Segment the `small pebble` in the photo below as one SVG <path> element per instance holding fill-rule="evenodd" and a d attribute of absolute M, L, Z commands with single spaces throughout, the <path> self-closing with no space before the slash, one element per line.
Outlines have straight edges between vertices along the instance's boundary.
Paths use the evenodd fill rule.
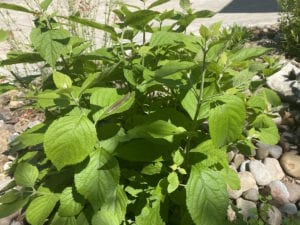
<path fill-rule="evenodd" d="M 256 160 L 251 160 L 249 164 L 250 171 L 254 177 L 258 185 L 263 185 L 261 186 L 267 185 L 272 181 L 272 177 L 270 172 L 269 172 L 267 167 L 260 161 Z"/>
<path fill-rule="evenodd" d="M 298 153 L 296 151 L 292 151 L 284 153 L 280 160 L 280 163 L 285 172 L 289 175 L 296 178 L 300 178 L 300 156 L 296 154 Z"/>
<path fill-rule="evenodd" d="M 249 218 L 256 218 L 258 214 L 257 215 L 257 211 L 256 204 L 254 202 L 242 199 L 243 198 L 238 198 L 236 202 L 236 206 L 242 211 L 240 211 L 243 216 L 244 220 L 247 220 Z"/>
<path fill-rule="evenodd" d="M 254 202 L 258 201 L 259 197 L 259 195 L 258 188 L 252 188 L 243 193 L 243 197 L 247 200 L 254 201 Z"/>
<path fill-rule="evenodd" d="M 293 215 L 296 214 L 298 210 L 297 211 L 297 206 L 295 204 L 291 203 L 288 203 L 284 205 L 280 208 L 281 212 L 285 213 L 289 215 Z"/>
<path fill-rule="evenodd" d="M 279 180 L 283 179 L 285 175 L 282 169 L 278 160 L 274 158 L 267 158 L 264 160 L 264 164 L 271 175 L 272 177 L 272 181 Z"/>
<path fill-rule="evenodd" d="M 270 193 L 272 197 L 272 202 L 277 205 L 282 205 L 289 202 L 289 193 L 286 186 L 280 181 L 273 181 L 268 185 L 270 189 Z"/>

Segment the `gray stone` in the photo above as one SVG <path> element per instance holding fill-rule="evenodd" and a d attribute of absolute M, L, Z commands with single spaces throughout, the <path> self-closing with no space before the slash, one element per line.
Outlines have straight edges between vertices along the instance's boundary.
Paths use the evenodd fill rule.
<path fill-rule="evenodd" d="M 286 186 L 280 181 L 273 181 L 268 185 L 270 189 L 270 193 L 272 197 L 272 202 L 277 205 L 282 205 L 289 202 L 289 193 Z"/>
<path fill-rule="evenodd" d="M 250 171 L 254 177 L 258 185 L 267 185 L 272 181 L 272 177 L 270 172 L 269 172 L 267 167 L 260 161 L 256 160 L 252 160 L 251 162 L 250 160 L 249 167 Z"/>
<path fill-rule="evenodd" d="M 230 222 L 232 222 L 236 220 L 236 212 L 234 211 L 230 205 L 229 204 L 227 211 L 227 217 Z"/>
<path fill-rule="evenodd" d="M 289 193 L 289 201 L 293 203 L 294 203 L 300 200 L 300 185 L 295 183 L 286 182 L 285 185 L 286 186 Z"/>
<path fill-rule="evenodd" d="M 280 163 L 285 172 L 289 175 L 296 178 L 300 178 L 300 157 L 298 154 L 297 156 L 297 151 L 292 151 L 284 153 L 280 160 Z"/>
<path fill-rule="evenodd" d="M 236 202 L 236 206 L 241 210 L 241 214 L 243 215 L 244 220 L 247 220 L 249 218 L 256 218 L 257 216 L 257 211 L 256 204 L 254 202 L 242 199 L 243 198 L 238 198 Z"/>
<path fill-rule="evenodd" d="M 249 171 L 249 166 L 250 160 L 245 160 L 241 165 L 239 169 L 240 173 L 241 172 Z"/>
<path fill-rule="evenodd" d="M 238 175 L 240 179 L 240 187 L 242 187 L 238 190 L 232 190 L 229 186 L 228 189 L 228 193 L 230 197 L 230 198 L 235 199 L 239 198 L 242 194 L 244 192 L 252 188 L 257 188 L 256 183 L 256 182 L 253 176 L 250 172 L 246 171 L 244 172 L 239 172 Z"/>
<path fill-rule="evenodd" d="M 230 151 L 228 152 L 227 153 L 228 160 L 230 163 L 233 159 L 235 155 L 234 151 Z"/>
<path fill-rule="evenodd" d="M 236 154 L 233 161 L 237 169 L 238 168 L 239 168 L 242 163 L 244 162 L 245 158 L 243 154 L 237 153 L 239 154 Z"/>
<path fill-rule="evenodd" d="M 11 179 L 9 177 L 2 173 L 0 173 L 0 191 L 2 189 L 11 182 Z"/>
<path fill-rule="evenodd" d="M 289 215 L 293 215 L 297 213 L 298 209 L 297 211 L 297 206 L 295 204 L 291 203 L 288 203 L 284 205 L 280 208 L 280 211 Z"/>
<path fill-rule="evenodd" d="M 282 169 L 278 160 L 274 158 L 267 158 L 264 160 L 264 164 L 267 169 L 271 175 L 272 179 L 272 181 L 279 180 L 283 179 L 285 175 Z"/>
<path fill-rule="evenodd" d="M 260 153 L 263 157 L 263 153 L 264 151 L 266 155 L 266 152 L 274 158 L 278 159 L 282 154 L 283 150 L 281 149 L 283 148 L 277 145 L 270 145 L 262 143 L 257 143 L 258 150 L 257 153 L 260 151 L 262 152 Z"/>
<path fill-rule="evenodd" d="M 300 69 L 291 63 L 289 63 L 285 66 L 279 71 L 271 76 L 270 75 L 267 79 L 267 85 L 272 89 L 278 93 L 285 101 L 287 101 L 299 104 L 300 102 L 300 83 L 295 80 L 290 80 L 288 79 L 289 75 L 293 70 L 296 74 L 300 72 Z"/>
<path fill-rule="evenodd" d="M 265 158 L 269 155 L 269 151 L 268 146 L 264 145 L 266 144 L 261 143 L 257 143 L 257 147 L 258 147 L 256 151 L 256 155 L 255 157 L 260 160 L 261 160 Z"/>
<path fill-rule="evenodd" d="M 255 201 L 253 202 L 258 201 L 259 197 L 259 195 L 258 188 L 252 188 L 243 193 L 243 196 L 246 200 Z"/>
<path fill-rule="evenodd" d="M 280 211 L 277 207 L 273 206 L 268 210 L 268 221 L 267 219 L 268 224 L 273 225 L 281 225 L 282 223 L 282 215 Z"/>

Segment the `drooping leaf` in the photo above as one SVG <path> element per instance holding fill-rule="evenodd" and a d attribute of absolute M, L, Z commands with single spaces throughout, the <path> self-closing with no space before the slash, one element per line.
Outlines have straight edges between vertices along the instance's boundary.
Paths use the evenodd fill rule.
<path fill-rule="evenodd" d="M 66 116 L 54 121 L 47 130 L 45 134 L 44 140 L 44 144 L 45 152 L 47 156 L 52 162 L 56 167 L 59 170 L 68 165 L 72 165 L 80 162 L 84 160 L 89 154 L 93 149 L 96 143 L 97 139 L 96 130 L 92 122 L 85 116 Z"/>
<path fill-rule="evenodd" d="M 266 53 L 271 50 L 269 48 L 259 47 L 254 47 L 250 48 L 242 48 L 230 56 L 229 57 L 230 60 L 235 61 L 239 61 L 239 62 L 255 58 L 265 54 Z"/>
<path fill-rule="evenodd" d="M 54 71 L 53 74 L 53 78 L 55 86 L 59 89 L 67 89 L 72 87 L 72 81 L 70 77 L 69 76 L 57 71 Z"/>
<path fill-rule="evenodd" d="M 225 95 L 216 99 L 222 102 L 224 102 L 212 109 L 209 114 L 209 129 L 212 140 L 215 145 L 219 147 L 235 141 L 241 136 L 244 125 L 244 121 L 246 117 L 246 111 L 244 102 L 238 97 L 233 95 Z M 219 104 L 218 102 L 215 104 Z"/>
<path fill-rule="evenodd" d="M 106 24 L 102 24 L 94 21 L 92 20 L 87 19 L 74 16 L 71 16 L 67 17 L 61 17 L 67 19 L 73 22 L 79 23 L 83 25 L 91 27 L 97 29 L 102 30 L 110 34 L 111 34 L 111 38 L 115 40 L 117 38 L 117 34 L 113 27 L 110 26 Z"/>
<path fill-rule="evenodd" d="M 39 175 L 39 173 L 38 169 L 34 166 L 28 163 L 24 162 L 19 164 L 18 165 L 14 174 L 14 177 L 17 184 L 24 187 L 33 187 Z"/>
<path fill-rule="evenodd" d="M 202 169 L 201 167 L 193 166 L 191 172 L 186 188 L 186 202 L 188 210 L 193 220 L 196 225 L 219 225 L 223 223 L 226 217 L 226 212 L 229 202 L 227 192 L 227 188 L 223 178 L 218 172 L 208 169 Z"/>
<path fill-rule="evenodd" d="M 150 9 L 163 4 L 170 1 L 171 0 L 157 0 L 155 1 L 151 4 L 149 5 L 147 9 Z"/>
<path fill-rule="evenodd" d="M 20 197 L 21 197 L 22 193 L 20 191 L 13 189 L 0 196 L 0 203 L 2 204 L 6 204 L 11 203 L 15 201 Z"/>
<path fill-rule="evenodd" d="M 9 216 L 21 209 L 28 202 L 29 198 L 30 197 L 24 197 L 26 198 L 22 198 L 18 199 L 15 201 L 5 204 L 0 204 L 0 218 L 4 218 Z"/>
<path fill-rule="evenodd" d="M 94 210 L 98 211 L 107 201 L 113 197 L 116 192 L 117 186 L 119 181 L 120 173 L 118 163 L 116 159 L 111 156 L 102 149 L 98 149 L 90 154 L 90 160 L 87 166 L 80 172 L 75 175 L 75 184 L 77 191 L 87 199 L 91 204 Z"/>
<path fill-rule="evenodd" d="M 26 211 L 26 219 L 30 224 L 39 225 L 43 225 L 50 214 L 54 208 L 59 199 L 56 195 L 49 190 L 44 188 L 42 188 L 41 193 L 42 191 L 42 195 L 32 200 L 28 207 Z"/>
<path fill-rule="evenodd" d="M 5 9 L 17 11 L 22 12 L 33 14 L 35 14 L 35 12 L 22 6 L 14 4 L 2 3 L 0 3 L 0 8 Z"/>
<path fill-rule="evenodd" d="M 155 72 L 155 77 L 159 77 L 160 78 L 170 75 L 174 74 L 181 71 L 191 69 L 195 64 L 192 62 L 184 61 L 180 61 L 174 60 L 176 61 L 170 61 L 157 70 Z"/>
<path fill-rule="evenodd" d="M 140 10 L 133 12 L 129 14 L 125 20 L 125 24 L 129 26 L 135 27 L 144 26 L 156 17 L 159 13 L 155 11 L 149 10 Z"/>
<path fill-rule="evenodd" d="M 69 40 L 70 36 L 70 35 L 69 31 L 61 29 L 54 30 L 50 30 L 43 32 L 42 32 L 40 28 L 34 28 L 31 33 L 30 36 L 31 41 L 34 47 L 52 68 L 55 68 L 56 63 L 59 58 L 63 52 L 64 52 Z"/>
<path fill-rule="evenodd" d="M 51 3 L 52 3 L 53 0 L 44 0 L 44 1 L 40 3 L 40 6 L 42 10 L 46 11 Z"/>
<path fill-rule="evenodd" d="M 172 140 L 173 135 L 183 134 L 186 130 L 182 127 L 177 127 L 174 125 L 166 121 L 160 120 L 155 121 L 150 123 L 146 123 L 139 126 L 137 126 L 127 132 L 127 136 L 126 136 L 129 140 L 135 138 L 145 138 L 149 137 L 154 138 L 163 138 L 169 141 L 173 141 Z"/>
<path fill-rule="evenodd" d="M 81 203 L 76 200 L 75 195 L 76 195 L 75 190 L 72 189 L 72 187 L 68 187 L 64 189 L 60 196 L 60 205 L 58 210 L 59 214 L 59 216 L 64 217 L 70 217 L 78 215 L 81 210 L 82 210 L 83 206 Z"/>
<path fill-rule="evenodd" d="M 22 63 L 35 63 L 43 61 L 43 59 L 40 55 L 40 54 L 32 52 L 9 52 L 7 55 L 7 59 L 0 61 L 0 64 L 1 66 L 10 65 Z"/>

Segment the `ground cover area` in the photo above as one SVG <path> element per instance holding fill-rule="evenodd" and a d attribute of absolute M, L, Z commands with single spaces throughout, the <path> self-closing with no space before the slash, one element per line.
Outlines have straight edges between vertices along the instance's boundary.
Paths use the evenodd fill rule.
<path fill-rule="evenodd" d="M 70 21 L 90 28 L 108 32 L 113 41 L 99 50 L 94 49 L 82 39 L 64 33 L 54 34 L 66 24 L 52 20 L 52 16 L 38 18 L 34 37 L 31 32 L 32 49 L 10 56 L 1 62 L 9 76 L 1 76 L 0 115 L 0 200 L 0 225 L 32 224 L 113 225 L 123 224 L 150 225 L 192 225 L 245 224 L 300 225 L 300 56 L 295 39 L 287 41 L 292 36 L 281 29 L 279 21 L 268 25 L 245 27 L 236 25 L 225 28 L 219 23 L 205 27 L 197 24 L 197 38 L 186 33 L 190 22 L 197 17 L 212 17 L 211 11 L 194 12 L 187 1 L 180 1 L 181 15 L 171 11 L 162 14 L 152 11 L 151 1 L 142 9 L 116 6 L 119 23 L 115 27 L 71 17 Z M 29 59 L 34 66 L 35 76 L 18 76 L 14 71 Z M 50 58 L 41 45 L 41 36 L 54 47 Z M 174 26 L 162 26 L 164 19 L 174 19 Z M 224 13 L 237 10 L 234 6 L 223 7 Z M 0 6 L 25 12 L 23 8 L 4 5 Z M 44 11 L 52 1 L 43 1 Z M 154 1 L 157 6 L 170 1 Z M 65 52 L 55 49 L 55 44 L 59 46 Z M 134 17 L 128 10 L 136 11 Z"/>

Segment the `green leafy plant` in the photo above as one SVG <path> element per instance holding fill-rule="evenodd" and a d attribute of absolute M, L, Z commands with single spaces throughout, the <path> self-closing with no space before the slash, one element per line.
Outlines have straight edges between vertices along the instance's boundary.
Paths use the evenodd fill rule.
<path fill-rule="evenodd" d="M 227 223 L 226 212 L 229 202 L 227 191 L 228 184 L 232 189 L 240 189 L 238 175 L 229 167 L 226 152 L 236 147 L 249 156 L 254 148 L 252 142 L 258 140 L 272 145 L 279 141 L 278 129 L 268 114 L 270 107 L 280 105 L 280 98 L 272 91 L 265 88 L 263 70 L 271 66 L 267 63 L 260 63 L 256 59 L 268 53 L 268 48 L 231 48 L 220 29 L 221 22 L 208 27 L 200 26 L 199 35 L 186 34 L 186 28 L 194 19 L 214 15 L 208 10 L 193 12 L 188 0 L 179 1 L 184 12 L 169 10 L 162 12 L 155 11 L 151 8 L 169 1 L 158 0 L 145 5 L 143 9 L 124 4 L 114 12 L 120 20 L 114 27 L 74 16 L 62 17 L 56 15 L 46 16 L 19 6 L 1 3 L 0 7 L 36 14 L 36 25 L 30 36 L 34 52 L 21 52 L 2 61 L 0 65 L 41 62 L 51 71 L 43 80 L 42 84 L 31 89 L 27 94 L 34 107 L 44 110 L 46 119 L 43 123 L 27 130 L 12 142 L 9 153 L 17 156 L 8 173 L 15 179 L 0 192 L 0 217 L 4 217 L 22 209 L 29 224 L 36 225 L 49 224 L 112 225 L 129 224 L 144 225 L 151 224 L 218 225 Z M 90 52 L 84 39 L 71 35 L 58 20 L 68 20 L 105 31 L 110 35 L 113 45 Z M 253 83 L 252 79 L 256 74 L 262 77 L 261 84 Z"/>
<path fill-rule="evenodd" d="M 281 13 L 280 14 L 280 29 L 283 35 L 283 45 L 287 53 L 291 56 L 295 56 L 299 57 L 300 55 L 300 5 L 300 1 L 298 0 L 278 0 L 278 2 L 280 9 Z"/>

